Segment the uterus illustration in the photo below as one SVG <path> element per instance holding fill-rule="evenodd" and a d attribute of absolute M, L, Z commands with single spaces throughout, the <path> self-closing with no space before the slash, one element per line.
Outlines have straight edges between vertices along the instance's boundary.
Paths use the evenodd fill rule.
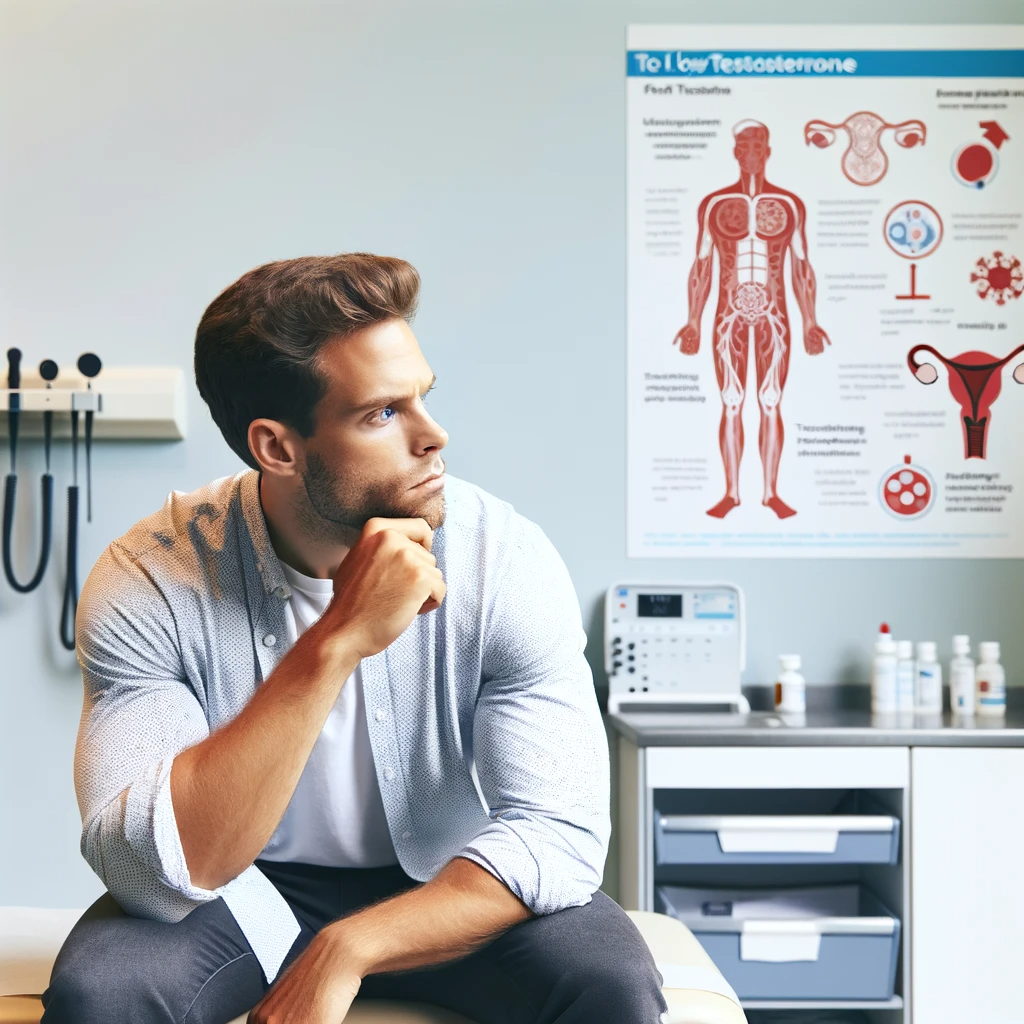
<path fill-rule="evenodd" d="M 908 352 L 908 365 L 919 382 L 930 386 L 937 381 L 939 375 L 935 364 L 918 359 L 922 353 L 928 353 L 936 357 L 947 369 L 950 392 L 961 408 L 961 415 L 965 458 L 986 459 L 987 434 L 991 417 L 991 407 L 1001 392 L 1003 368 L 1024 351 L 1024 343 L 1002 358 L 977 350 L 968 351 L 951 358 L 943 355 L 930 345 L 920 343 Z M 1024 384 L 1024 360 L 1013 369 L 1012 377 L 1017 384 Z"/>
<path fill-rule="evenodd" d="M 918 119 L 893 124 L 871 111 L 858 111 L 839 124 L 818 120 L 808 121 L 804 128 L 805 143 L 824 149 L 833 144 L 840 133 L 846 133 L 847 147 L 842 156 L 841 165 L 843 173 L 851 183 L 861 186 L 871 186 L 883 179 L 889 166 L 888 157 L 881 145 L 881 137 L 885 131 L 891 130 L 896 144 L 906 150 L 925 143 L 927 127 Z"/>

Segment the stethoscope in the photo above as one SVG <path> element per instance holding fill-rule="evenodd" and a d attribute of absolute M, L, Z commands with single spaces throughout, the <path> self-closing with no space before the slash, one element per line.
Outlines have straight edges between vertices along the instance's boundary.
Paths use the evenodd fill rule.
<path fill-rule="evenodd" d="M 52 538 L 53 480 L 50 469 L 53 411 L 44 411 L 44 443 L 46 470 L 41 479 L 42 505 L 42 543 L 35 574 L 28 583 L 23 584 L 15 576 L 12 558 L 12 540 L 17 488 L 16 458 L 21 407 L 20 394 L 13 393 L 8 395 L 8 420 L 11 470 L 5 480 L 2 548 L 4 572 L 9 585 L 19 593 L 29 593 L 39 586 L 49 562 Z M 77 476 L 78 448 L 78 410 L 72 403 L 71 415 L 73 482 L 68 488 L 68 509 L 66 574 L 61 616 L 60 635 L 63 646 L 69 650 L 75 650 L 75 622 L 78 598 L 77 569 L 79 490 Z M 85 414 L 85 432 L 87 491 L 87 518 L 91 523 L 91 450 L 94 410 L 88 409 Z M 102 367 L 99 357 L 92 353 L 85 353 L 78 359 L 77 369 L 87 380 L 87 389 L 91 389 L 91 379 L 98 375 Z M 21 351 L 15 347 L 7 351 L 8 367 L 8 390 L 17 391 L 20 387 Z M 39 372 L 48 390 L 58 374 L 58 365 L 48 358 L 40 364 Z"/>

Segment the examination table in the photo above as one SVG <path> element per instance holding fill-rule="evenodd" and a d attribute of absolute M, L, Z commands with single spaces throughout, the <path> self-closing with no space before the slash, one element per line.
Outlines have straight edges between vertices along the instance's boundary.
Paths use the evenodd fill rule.
<path fill-rule="evenodd" d="M 669 1009 L 664 1024 L 744 1024 L 745 1017 L 731 989 L 690 931 L 680 922 L 664 915 L 641 911 L 627 911 L 649 945 L 666 984 L 663 990 Z M 0 1024 L 38 1024 L 42 1011 L 39 995 L 47 985 L 52 965 L 63 941 L 83 911 L 9 907 L 0 907 Z M 474 1024 L 466 1018 L 438 1008 L 416 1004 L 357 999 L 344 1021 L 348 1024 Z M 245 1024 L 244 1015 L 231 1024 Z"/>

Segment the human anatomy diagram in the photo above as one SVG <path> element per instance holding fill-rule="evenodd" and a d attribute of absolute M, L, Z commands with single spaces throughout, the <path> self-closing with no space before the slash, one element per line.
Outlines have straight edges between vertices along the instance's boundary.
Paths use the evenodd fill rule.
<path fill-rule="evenodd" d="M 706 513 L 720 519 L 740 504 L 739 471 L 744 444 L 742 419 L 749 353 L 753 350 L 760 417 L 759 446 L 764 482 L 762 503 L 783 520 L 797 511 L 779 498 L 776 487 L 784 436 L 780 407 L 788 371 L 792 328 L 786 304 L 784 267 L 787 251 L 790 255 L 793 291 L 802 316 L 804 346 L 809 355 L 819 355 L 831 341 L 815 319 L 815 277 L 807 255 L 805 206 L 795 195 L 767 181 L 765 171 L 770 152 L 768 128 L 761 122 L 745 119 L 733 127 L 734 155 L 741 173 L 736 183 L 707 195 L 699 205 L 696 256 L 688 277 L 689 316 L 686 324 L 673 339 L 682 354 L 692 356 L 698 353 L 701 337 L 701 318 L 712 287 L 713 257 L 718 253 L 719 289 L 712 344 L 717 380 L 723 405 L 718 437 L 725 474 L 726 495 Z"/>
<path fill-rule="evenodd" d="M 925 143 L 926 127 L 920 120 L 910 120 L 895 124 L 889 123 L 873 112 L 858 111 L 838 125 L 819 120 L 810 120 L 804 127 L 804 142 L 823 149 L 832 145 L 839 132 L 845 132 L 849 140 L 840 164 L 844 174 L 852 183 L 861 186 L 871 186 L 882 180 L 888 169 L 888 157 L 881 145 L 881 138 L 885 131 L 892 130 L 895 143 L 906 150 Z"/>
<path fill-rule="evenodd" d="M 961 407 L 965 458 L 985 458 L 988 426 L 990 421 L 991 406 L 1001 392 L 1001 370 L 1024 350 L 1024 343 L 1002 358 L 980 351 L 969 351 L 948 359 L 931 345 L 919 344 L 908 352 L 908 364 L 918 381 L 927 385 L 935 383 L 938 378 L 938 372 L 934 364 L 919 360 L 920 353 L 929 353 L 941 361 L 947 370 L 950 391 Z M 1013 370 L 1013 379 L 1019 384 L 1024 384 L 1024 361 Z"/>

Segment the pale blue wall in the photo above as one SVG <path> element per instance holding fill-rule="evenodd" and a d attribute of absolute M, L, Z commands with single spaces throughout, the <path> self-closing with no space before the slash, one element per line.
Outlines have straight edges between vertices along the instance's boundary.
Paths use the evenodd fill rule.
<path fill-rule="evenodd" d="M 624 555 L 624 28 L 629 22 L 707 21 L 712 7 L 694 2 L 428 2 L 424 0 L 303 3 L 9 0 L 0 7 L 1 95 L 0 347 L 22 346 L 29 366 L 48 356 L 67 364 L 90 348 L 111 365 L 190 365 L 194 327 L 207 302 L 243 270 L 272 258 L 360 249 L 405 256 L 421 270 L 425 289 L 416 331 L 439 378 L 432 408 L 451 433 L 449 468 L 512 502 L 547 530 L 572 570 L 589 627 L 597 623 L 602 589 L 619 577 L 724 576 L 746 588 L 750 620 L 748 682 L 769 679 L 779 650 L 801 650 L 812 682 L 865 678 L 864 652 L 881 617 L 897 621 L 901 634 L 945 638 L 959 630 L 1003 639 L 1011 676 L 1024 661 L 1020 624 L 1024 595 L 1020 563 L 932 561 L 627 561 Z M 70 772 L 81 699 L 76 661 L 57 641 L 62 580 L 52 571 L 42 591 L 25 598 L 0 585 L 0 903 L 82 906 L 101 890 L 77 852 L 79 825 Z M 108 541 L 160 506 L 170 489 L 188 490 L 239 468 L 190 384 L 191 436 L 180 444 L 103 444 L 95 454 L 95 521 L 82 527 L 81 579 Z M 860 21 L 1024 21 L 1020 1 L 864 0 L 853 6 L 791 0 L 781 5 L 737 0 L 721 7 L 732 21 Z M 24 447 L 19 466 L 27 482 L 42 470 L 41 452 Z M 71 460 L 64 446 L 54 458 L 61 509 Z M 18 537 L 36 551 L 28 500 L 22 503 Z"/>

